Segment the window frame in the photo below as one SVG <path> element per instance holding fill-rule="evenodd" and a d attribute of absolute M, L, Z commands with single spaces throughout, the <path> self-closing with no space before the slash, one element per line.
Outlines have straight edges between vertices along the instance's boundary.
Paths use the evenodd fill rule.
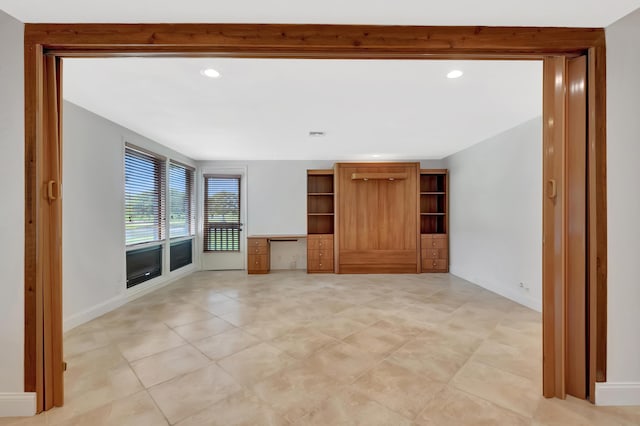
<path fill-rule="evenodd" d="M 202 211 L 203 215 L 202 226 L 202 245 L 203 253 L 241 253 L 243 247 L 241 231 L 243 226 L 242 219 L 242 210 L 243 206 L 242 202 L 243 190 L 243 174 L 237 173 L 231 173 L 227 174 L 221 173 L 203 173 L 203 183 L 202 196 L 203 207 Z M 238 248 L 234 250 L 220 250 L 208 249 L 209 238 L 207 237 L 208 219 L 208 211 L 207 194 L 209 185 L 208 184 L 208 179 L 235 179 L 238 183 L 238 205 L 237 209 L 238 213 L 238 222 L 227 222 L 230 224 L 237 224 L 238 240 Z"/>
<path fill-rule="evenodd" d="M 166 190 L 168 182 L 167 175 L 167 157 L 163 156 L 152 151 L 127 142 L 125 142 L 123 151 L 124 181 L 124 222 L 125 246 L 127 251 L 157 245 L 162 245 L 167 239 L 167 192 Z M 127 243 L 127 221 L 126 217 L 127 209 L 126 170 L 127 170 L 126 162 L 128 151 L 132 152 L 139 155 L 153 158 L 156 162 L 158 166 L 158 172 L 160 176 L 157 183 L 157 188 L 159 201 L 158 210 L 158 223 L 157 225 L 159 238 L 151 241 L 132 243 Z"/>
<path fill-rule="evenodd" d="M 196 215 L 196 208 L 197 204 L 196 195 L 196 168 L 176 160 L 170 159 L 167 162 L 167 173 L 166 191 L 168 195 L 167 206 L 167 215 L 168 219 L 167 224 L 168 241 L 175 242 L 184 239 L 191 239 L 195 238 L 196 232 L 196 224 L 197 220 Z M 183 168 L 189 177 L 187 181 L 190 186 L 187 191 L 188 203 L 187 201 L 188 211 L 188 231 L 187 235 L 175 236 L 171 236 L 171 210 L 172 206 L 171 185 L 171 167 L 173 166 Z"/>

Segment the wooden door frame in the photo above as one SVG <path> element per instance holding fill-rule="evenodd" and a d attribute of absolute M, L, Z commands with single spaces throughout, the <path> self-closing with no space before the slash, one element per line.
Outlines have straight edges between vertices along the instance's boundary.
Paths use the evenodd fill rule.
<path fill-rule="evenodd" d="M 42 321 L 46 311 L 41 299 L 44 287 L 58 294 L 62 283 L 47 278 L 42 272 L 43 259 L 48 255 L 37 248 L 52 237 L 41 224 L 41 215 L 45 208 L 43 178 L 49 158 L 42 148 L 45 129 L 42 118 L 46 105 L 42 89 L 45 79 L 44 55 L 61 57 L 117 57 L 136 56 L 343 59 L 542 59 L 546 66 L 556 59 L 587 55 L 589 69 L 587 192 L 588 240 L 589 344 L 590 397 L 593 401 L 595 382 L 606 379 L 606 195 L 605 36 L 603 28 L 470 27 L 375 26 L 353 25 L 217 24 L 25 24 L 25 373 L 25 390 L 39 394 L 38 411 L 49 408 L 42 405 L 42 359 L 52 348 L 45 348 L 42 339 Z M 562 375 L 566 361 L 556 349 L 566 339 L 565 306 L 566 283 L 561 275 L 558 282 L 543 281 L 543 394 L 547 397 L 565 397 Z M 544 98 L 551 105 L 543 114 L 545 144 L 566 137 L 566 121 L 552 99 L 562 94 L 545 83 Z M 50 308 L 61 318 L 62 300 L 54 300 Z M 567 237 L 561 225 L 556 235 L 562 243 Z M 563 267 L 543 260 L 543 269 Z M 558 170 L 564 175 L 571 164 L 563 163 Z M 552 129 L 554 123 L 563 123 L 563 127 Z M 564 224 L 571 219 L 564 214 Z M 549 251 L 548 241 L 543 250 Z"/>

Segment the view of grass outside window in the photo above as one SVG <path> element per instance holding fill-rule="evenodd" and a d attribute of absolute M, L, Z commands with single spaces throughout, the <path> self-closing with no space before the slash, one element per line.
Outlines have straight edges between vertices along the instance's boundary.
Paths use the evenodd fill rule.
<path fill-rule="evenodd" d="M 126 246 L 164 240 L 164 164 L 163 160 L 127 147 L 125 151 L 125 222 Z"/>
<path fill-rule="evenodd" d="M 240 251 L 240 232 L 241 228 L 240 217 L 240 176 L 205 175 L 205 189 L 204 214 L 205 218 L 204 229 L 204 251 Z"/>
<path fill-rule="evenodd" d="M 169 233 L 170 238 L 186 237 L 193 235 L 195 230 L 193 226 L 193 194 L 194 170 L 172 162 L 169 166 L 169 185 L 170 213 L 169 218 L 170 226 Z"/>

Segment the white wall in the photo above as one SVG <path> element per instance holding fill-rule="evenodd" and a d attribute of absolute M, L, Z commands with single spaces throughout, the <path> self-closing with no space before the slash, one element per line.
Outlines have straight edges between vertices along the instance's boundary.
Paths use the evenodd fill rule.
<path fill-rule="evenodd" d="M 0 209 L 0 235 L 2 239 L 0 247 L 0 349 L 0 392 L 23 392 L 23 387 L 24 303 L 24 159 L 24 66 L 23 39 L 24 25 L 0 10 L 0 90 L 0 156 L 3 160 L 0 169 L 0 197 L 2 205 Z"/>
<path fill-rule="evenodd" d="M 172 276 L 167 275 L 137 286 L 128 293 L 126 289 L 126 275 L 124 219 L 124 141 L 194 166 L 193 161 L 125 128 L 69 102 L 64 102 L 63 118 L 63 289 L 65 330 L 75 326 L 126 302 L 125 294 L 165 281 Z"/>
<path fill-rule="evenodd" d="M 234 168 L 247 168 L 247 216 L 244 236 L 270 234 L 307 234 L 306 216 L 307 195 L 307 169 L 331 169 L 336 161 L 288 161 L 208 161 L 199 163 L 200 170 Z M 280 242 L 272 244 L 271 255 L 271 269 L 306 269 L 306 241 L 296 242 Z M 444 168 L 444 162 L 439 160 L 426 160 L 421 162 L 422 168 Z"/>
<path fill-rule="evenodd" d="M 307 233 L 306 217 L 307 189 L 307 169 L 332 169 L 333 161 L 207 161 L 199 163 L 199 169 L 205 171 L 215 169 L 246 168 L 246 203 L 245 236 L 271 234 L 303 235 Z M 271 252 L 272 258 L 271 269 L 306 269 L 306 241 L 298 242 L 282 242 L 274 243 Z"/>
<path fill-rule="evenodd" d="M 534 309 L 541 310 L 542 276 L 542 128 L 541 117 L 537 117 L 503 133 L 446 158 L 450 176 L 450 271 L 454 274 Z"/>
<path fill-rule="evenodd" d="M 640 190 L 638 186 L 640 178 L 640 9 L 606 28 L 607 56 L 607 155 L 608 239 L 608 328 L 607 383 L 630 382 L 635 383 L 633 403 L 640 405 L 640 283 L 639 251 L 640 239 Z M 604 396 L 597 398 L 598 403 L 625 401 L 605 401 Z"/>

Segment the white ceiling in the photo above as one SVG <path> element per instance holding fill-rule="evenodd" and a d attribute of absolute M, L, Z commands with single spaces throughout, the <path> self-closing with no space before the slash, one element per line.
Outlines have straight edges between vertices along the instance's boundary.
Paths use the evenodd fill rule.
<path fill-rule="evenodd" d="M 232 22 L 291 23 L 433 25 L 547 26 L 604 27 L 640 7 L 640 0 L 547 0 L 527 1 L 501 0 L 459 0 L 455 1 L 429 0 L 324 0 L 311 2 L 300 0 L 183 0 L 179 1 L 161 0 L 107 0 L 99 1 L 77 0 L 0 0 L 0 8 L 23 22 L 197 22 Z"/>
<path fill-rule="evenodd" d="M 537 61 L 435 61 L 332 60 L 165 58 L 120 58 L 116 59 L 66 59 L 64 66 L 64 98 L 70 101 L 197 160 L 228 159 L 321 159 L 334 160 L 381 159 L 417 159 L 442 158 L 540 115 L 542 110 L 542 64 Z M 199 71 L 211 66 L 223 74 L 217 79 L 204 78 Z M 446 79 L 446 74 L 453 69 L 463 70 L 465 74 L 457 80 Z M 309 131 L 325 131 L 325 137 L 309 137 Z"/>

